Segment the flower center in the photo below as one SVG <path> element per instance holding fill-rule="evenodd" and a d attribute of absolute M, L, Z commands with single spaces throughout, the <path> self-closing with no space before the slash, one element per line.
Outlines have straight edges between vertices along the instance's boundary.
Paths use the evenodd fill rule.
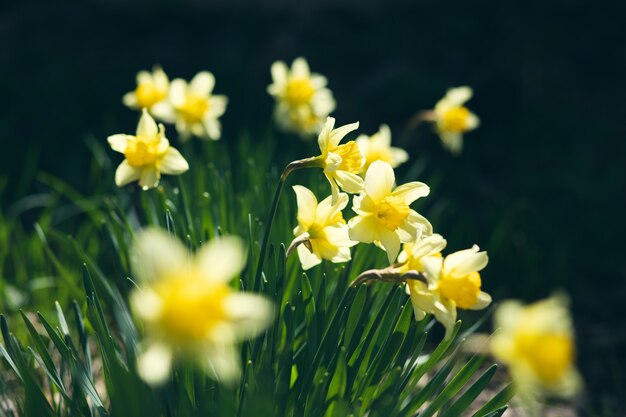
<path fill-rule="evenodd" d="M 572 339 L 566 334 L 548 334 L 529 331 L 518 332 L 515 337 L 515 344 L 519 352 L 538 376 L 543 383 L 550 384 L 557 383 L 572 364 L 574 355 Z"/>
<path fill-rule="evenodd" d="M 294 106 L 305 104 L 308 104 L 311 100 L 315 92 L 310 80 L 307 78 L 293 78 L 288 81 L 284 95 L 285 101 Z"/>
<path fill-rule="evenodd" d="M 163 155 L 164 151 L 159 149 L 159 138 L 151 139 L 137 136 L 139 137 L 134 137 L 128 141 L 124 154 L 126 159 L 131 166 L 138 167 L 155 164 Z"/>
<path fill-rule="evenodd" d="M 215 326 L 226 319 L 227 315 L 224 309 L 224 300 L 230 293 L 229 287 L 224 283 L 210 281 L 196 273 L 192 271 L 188 274 L 183 274 L 161 281 L 156 287 L 156 292 L 161 297 L 162 307 L 159 322 L 161 328 L 166 336 L 181 342 L 196 342 L 206 340 Z"/>
<path fill-rule="evenodd" d="M 379 203 L 376 212 L 376 216 L 380 224 L 381 224 L 391 231 L 395 231 L 400 225 L 402 225 L 409 214 L 410 210 L 409 206 L 400 197 L 388 196 Z"/>
<path fill-rule="evenodd" d="M 443 113 L 442 118 L 440 125 L 441 130 L 460 133 L 466 131 L 468 128 L 470 113 L 468 109 L 464 107 L 460 106 L 458 107 L 453 107 L 449 109 Z"/>
<path fill-rule="evenodd" d="M 136 87 L 135 94 L 138 106 L 142 108 L 149 108 L 155 104 L 163 100 L 167 95 L 167 91 L 160 90 L 153 82 L 142 82 Z"/>
<path fill-rule="evenodd" d="M 468 309 L 475 305 L 480 294 L 481 282 L 480 274 L 477 272 L 473 272 L 469 274 L 461 277 L 443 276 L 439 282 L 439 289 L 442 296 L 455 302 L 457 306 L 464 309 Z"/>
<path fill-rule="evenodd" d="M 208 98 L 196 95 L 197 94 L 188 94 L 185 99 L 185 101 L 181 107 L 178 110 L 182 118 L 189 123 L 196 123 L 202 121 L 206 112 L 209 108 L 209 102 Z"/>
<path fill-rule="evenodd" d="M 363 155 L 362 155 L 358 146 L 355 141 L 351 141 L 339 146 L 331 151 L 341 157 L 341 161 L 338 166 L 336 170 L 341 170 L 353 173 L 357 173 L 360 171 L 364 161 Z"/>

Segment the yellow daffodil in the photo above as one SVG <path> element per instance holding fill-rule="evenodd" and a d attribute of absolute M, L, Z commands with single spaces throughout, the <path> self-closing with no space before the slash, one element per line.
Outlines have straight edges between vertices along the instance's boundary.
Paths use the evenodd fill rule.
<path fill-rule="evenodd" d="M 240 354 L 235 345 L 238 341 L 251 338 L 264 331 L 273 318 L 273 307 L 269 301 L 258 295 L 234 291 L 228 283 L 240 273 L 245 264 L 245 253 L 243 243 L 236 237 L 225 237 L 211 241 L 200 248 L 195 256 L 190 256 L 183 244 L 159 229 L 150 229 L 142 232 L 137 236 L 133 249 L 133 276 L 139 280 L 139 286 L 130 296 L 131 306 L 144 325 L 145 337 L 137 363 L 139 375 L 149 384 L 160 384 L 170 375 L 173 360 L 177 358 L 193 360 L 211 376 L 226 384 L 235 383 L 240 375 Z"/>
<path fill-rule="evenodd" d="M 301 57 L 294 60 L 290 70 L 283 61 L 276 61 L 271 68 L 272 82 L 266 91 L 276 99 L 275 119 L 279 126 L 286 131 L 293 131 L 304 136 L 312 135 L 321 132 L 325 119 L 335 108 L 335 102 L 331 91 L 326 87 L 327 83 L 326 77 L 315 73 L 311 73 L 307 61 Z"/>
<path fill-rule="evenodd" d="M 386 250 L 389 262 L 393 263 L 399 252 L 401 242 L 413 242 L 424 236 L 432 234 L 432 227 L 428 220 L 409 207 L 412 202 L 429 194 L 429 188 L 426 184 L 419 182 L 412 182 L 401 185 L 394 189 L 395 177 L 393 170 L 387 162 L 381 161 L 375 161 L 370 166 L 365 175 L 364 188 L 361 193 L 353 198 L 353 209 L 358 215 L 348 221 L 350 239 L 361 242 L 368 243 L 374 242 Z"/>
<path fill-rule="evenodd" d="M 179 175 L 189 169 L 188 163 L 182 156 L 179 151 L 170 146 L 162 124 L 158 126 L 148 112 L 144 109 L 136 130 L 136 135 L 117 134 L 108 137 L 108 141 L 112 149 L 123 154 L 126 158 L 117 168 L 115 176 L 115 183 L 120 187 L 134 181 L 138 180 L 140 185 L 144 190 L 158 186 L 161 174 Z"/>
<path fill-rule="evenodd" d="M 481 277 L 479 272 L 488 264 L 488 257 L 486 252 L 479 252 L 479 248 L 476 244 L 470 249 L 458 251 L 445 257 L 437 256 L 435 250 L 439 250 L 446 241 L 436 240 L 424 243 L 422 247 L 417 247 L 421 257 L 416 266 L 421 266 L 428 283 L 427 285 L 417 280 L 408 280 L 407 283 L 416 319 L 421 320 L 426 313 L 433 314 L 438 321 L 443 324 L 446 329 L 446 337 L 449 337 L 457 318 L 457 308 L 477 310 L 487 307 L 491 302 L 491 297 L 481 290 Z M 415 254 L 417 248 L 413 247 L 411 251 Z"/>
<path fill-rule="evenodd" d="M 391 147 L 391 133 L 388 125 L 382 124 L 379 131 L 371 136 L 361 135 L 355 140 L 365 158 L 365 163 L 361 169 L 361 173 L 365 173 L 372 162 L 379 160 L 387 162 L 394 168 L 408 160 L 408 153 L 401 148 Z"/>
<path fill-rule="evenodd" d="M 478 127 L 480 123 L 479 118 L 465 107 L 464 103 L 472 97 L 473 93 L 471 87 L 463 86 L 464 87 L 453 88 L 448 90 L 444 98 L 437 103 L 434 110 L 434 117 L 437 131 L 445 148 L 456 154 L 460 153 L 462 149 L 462 134 Z"/>
<path fill-rule="evenodd" d="M 161 116 L 167 121 L 176 124 L 176 128 L 182 141 L 188 140 L 193 135 L 203 139 L 219 140 L 221 133 L 221 125 L 218 118 L 224 114 L 228 100 L 225 95 L 212 95 L 215 83 L 215 79 L 212 73 L 204 71 L 199 73 L 188 83 L 182 79 L 174 79 L 171 83 L 169 93 L 170 110 Z"/>
<path fill-rule="evenodd" d="M 331 195 L 323 200 L 319 204 L 314 194 L 308 189 L 302 186 L 297 185 L 293 187 L 296 194 L 298 210 L 298 225 L 294 230 L 294 243 L 298 245 L 296 249 L 304 271 L 318 264 L 324 259 L 329 260 L 334 263 L 348 262 L 351 258 L 350 248 L 358 243 L 349 239 L 348 234 L 348 228 L 341 211 L 348 205 L 348 195 L 340 192 L 337 204 L 331 205 Z"/>
<path fill-rule="evenodd" d="M 339 194 L 339 188 L 348 193 L 358 193 L 362 191 L 363 187 L 363 179 L 358 174 L 364 162 L 364 158 L 360 151 L 358 146 L 354 140 L 341 145 L 338 144 L 348 133 L 358 128 L 358 122 L 347 125 L 334 129 L 335 119 L 331 117 L 328 117 L 323 129 L 319 135 L 318 142 L 321 153 L 320 157 L 325 175 L 331 185 L 332 197 L 332 204 L 336 204 Z"/>
<path fill-rule="evenodd" d="M 152 72 L 140 71 L 136 76 L 137 86 L 135 90 L 128 93 L 123 96 L 123 103 L 127 106 L 133 109 L 146 109 L 154 116 L 158 118 L 160 114 L 167 111 L 167 99 L 169 91 L 169 79 L 160 66 L 154 66 Z"/>
<path fill-rule="evenodd" d="M 502 303 L 495 312 L 494 319 L 496 330 L 491 341 L 491 350 L 496 358 L 508 366 L 522 400 L 526 401 L 528 406 L 537 408 L 537 401 L 543 393 L 564 396 L 568 396 L 575 393 L 580 384 L 580 378 L 574 364 L 574 343 L 573 328 L 567 305 L 567 299 L 562 296 L 554 296 L 526 306 L 517 301 L 507 301 Z"/>

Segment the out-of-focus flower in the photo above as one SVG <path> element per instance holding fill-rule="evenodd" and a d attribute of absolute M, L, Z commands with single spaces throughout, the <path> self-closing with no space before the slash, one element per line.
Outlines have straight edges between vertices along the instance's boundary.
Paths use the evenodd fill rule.
<path fill-rule="evenodd" d="M 395 177 L 393 170 L 387 162 L 381 161 L 375 161 L 370 166 L 365 175 L 364 188 L 361 193 L 353 198 L 353 209 L 358 215 L 348 221 L 350 239 L 365 243 L 373 242 L 386 250 L 389 262 L 393 263 L 399 253 L 401 242 L 413 242 L 424 236 L 432 234 L 432 227 L 428 220 L 409 207 L 412 202 L 429 194 L 429 188 L 426 184 L 419 182 L 412 182 L 401 185 L 394 189 Z"/>
<path fill-rule="evenodd" d="M 175 358 L 186 358 L 195 362 L 211 376 L 226 384 L 233 384 L 240 376 L 240 356 L 235 342 L 253 337 L 264 331 L 273 318 L 273 307 L 269 301 L 259 295 L 233 291 L 228 282 L 240 273 L 245 264 L 245 253 L 243 244 L 239 238 L 225 237 L 206 243 L 192 258 L 182 244 L 162 231 L 150 228 L 140 233 L 136 238 L 133 250 L 133 270 L 141 285 L 130 295 L 131 306 L 146 327 L 142 353 L 137 362 L 139 375 L 149 384 L 160 384 L 170 375 L 172 363 Z"/>
<path fill-rule="evenodd" d="M 331 205 L 331 195 L 323 200 L 319 204 L 314 194 L 308 189 L 302 186 L 297 185 L 293 187 L 296 194 L 298 209 L 298 225 L 294 230 L 295 239 L 293 244 L 297 244 L 297 251 L 303 269 L 306 270 L 320 263 L 323 258 L 337 264 L 351 260 L 350 248 L 358 243 L 349 239 L 348 234 L 348 228 L 341 211 L 348 205 L 348 195 L 340 192 L 337 204 Z"/>
<path fill-rule="evenodd" d="M 446 329 L 446 337 L 449 337 L 457 319 L 457 308 L 477 310 L 487 307 L 491 302 L 491 297 L 481 290 L 481 277 L 479 272 L 488 264 L 488 257 L 486 252 L 479 252 L 479 248 L 476 244 L 470 249 L 458 251 L 443 258 L 430 252 L 441 247 L 442 243 L 439 239 L 439 243 L 433 242 L 424 245 L 421 258 L 416 266 L 422 266 L 428 285 L 416 280 L 407 280 L 407 284 L 416 319 L 421 320 L 426 313 L 433 314 L 438 321 L 443 324 Z"/>
<path fill-rule="evenodd" d="M 362 191 L 363 187 L 363 180 L 358 174 L 364 162 L 364 158 L 360 151 L 358 146 L 354 140 L 341 145 L 338 144 L 344 137 L 348 133 L 358 128 L 358 122 L 347 125 L 334 129 L 335 119 L 329 116 L 318 138 L 318 142 L 321 153 L 320 157 L 325 175 L 331 185 L 332 197 L 332 205 L 336 204 L 339 199 L 339 188 L 348 193 L 358 193 Z"/>
<path fill-rule="evenodd" d="M 315 73 L 311 73 L 307 61 L 301 57 L 294 60 L 290 70 L 283 61 L 277 61 L 271 66 L 272 83 L 268 87 L 267 92 L 274 97 L 276 101 L 274 116 L 277 123 L 282 129 L 298 133 L 306 137 L 320 132 L 328 115 L 334 110 L 336 105 L 331 91 L 326 87 L 327 83 L 326 77 Z"/>
<path fill-rule="evenodd" d="M 125 160 L 118 166 L 115 176 L 116 185 L 120 187 L 134 181 L 139 180 L 139 184 L 144 190 L 158 186 L 161 174 L 179 175 L 189 169 L 188 163 L 175 148 L 171 147 L 165 133 L 163 125 L 157 125 L 146 109 L 144 109 L 136 130 L 136 135 L 117 134 L 108 137 L 108 141 L 112 149 L 125 155 Z"/>
<path fill-rule="evenodd" d="M 199 73 L 188 83 L 182 79 L 174 79 L 171 83 L 169 93 L 169 101 L 170 107 L 168 112 L 163 112 L 161 116 L 165 121 L 175 124 L 181 140 L 186 141 L 193 135 L 203 139 L 219 140 L 221 133 L 221 125 L 218 118 L 224 114 L 228 100 L 225 95 L 212 95 L 215 83 L 215 79 L 212 73 L 205 71 Z"/>
<path fill-rule="evenodd" d="M 470 87 L 464 86 L 462 87 L 449 89 L 444 97 L 436 105 L 434 109 L 434 117 L 437 131 L 445 148 L 455 154 L 461 153 L 463 142 L 463 134 L 478 127 L 480 123 L 479 118 L 466 107 L 463 104 L 472 97 L 473 92 Z"/>
<path fill-rule="evenodd" d="M 379 160 L 387 162 L 394 168 L 408 160 L 408 153 L 401 148 L 391 147 L 391 133 L 388 125 L 384 124 L 380 126 L 379 131 L 371 136 L 363 135 L 357 137 L 356 142 L 365 158 L 365 162 L 360 173 L 365 173 L 372 162 Z"/>
<path fill-rule="evenodd" d="M 490 347 L 495 357 L 507 365 L 520 396 L 531 409 L 537 410 L 539 400 L 543 394 L 565 396 L 572 396 L 580 386 L 581 380 L 574 363 L 574 341 L 572 321 L 568 310 L 566 297 L 559 295 L 525 306 L 518 301 L 506 301 L 499 306 L 494 315 L 494 323 L 496 330 L 492 337 Z"/>
<path fill-rule="evenodd" d="M 169 89 L 169 79 L 160 66 L 154 66 L 152 72 L 142 71 L 138 73 L 136 78 L 137 86 L 135 90 L 127 93 L 123 97 L 123 103 L 127 106 L 133 109 L 147 109 L 154 116 L 158 118 L 161 113 L 167 109 L 167 100 Z"/>

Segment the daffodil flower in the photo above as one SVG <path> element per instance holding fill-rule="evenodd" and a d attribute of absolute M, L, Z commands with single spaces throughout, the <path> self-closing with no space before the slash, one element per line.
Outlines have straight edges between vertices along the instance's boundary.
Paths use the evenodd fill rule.
<path fill-rule="evenodd" d="M 487 307 L 491 302 L 491 297 L 480 289 L 482 284 L 479 271 L 483 269 L 488 263 L 488 257 L 486 252 L 479 252 L 479 247 L 475 245 L 470 249 L 458 251 L 443 258 L 439 256 L 424 256 L 420 259 L 428 284 L 412 280 L 407 282 L 416 319 L 421 320 L 426 313 L 433 314 L 438 321 L 443 324 L 446 329 L 446 337 L 449 337 L 457 319 L 457 308 L 477 310 Z M 432 250 L 437 249 L 442 244 L 433 245 Z M 423 252 L 427 253 L 432 251 L 428 249 Z"/>
<path fill-rule="evenodd" d="M 449 89 L 444 97 L 436 105 L 434 111 L 434 117 L 437 131 L 445 148 L 455 154 L 460 153 L 463 145 L 462 138 L 463 134 L 478 127 L 480 123 L 479 118 L 465 107 L 464 103 L 472 97 L 473 92 L 470 87 L 464 86 L 461 87 Z"/>
<path fill-rule="evenodd" d="M 574 344 L 573 327 L 567 306 L 567 299 L 563 296 L 555 296 L 524 306 L 518 301 L 507 301 L 502 303 L 494 314 L 494 324 L 497 329 L 491 339 L 490 347 L 494 356 L 508 366 L 519 395 L 529 407 L 537 408 L 539 399 L 543 394 L 563 396 L 572 396 L 580 386 L 580 378 L 574 364 Z"/>
<path fill-rule="evenodd" d="M 202 139 L 218 140 L 221 135 L 221 125 L 218 118 L 224 114 L 228 100 L 225 95 L 212 95 L 215 83 L 215 79 L 212 73 L 204 71 L 199 73 L 188 83 L 182 79 L 175 79 L 170 83 L 169 98 L 170 109 L 163 117 L 165 121 L 175 124 L 182 141 L 188 140 L 193 134 Z"/>
<path fill-rule="evenodd" d="M 151 384 L 163 383 L 170 374 L 173 361 L 178 358 L 192 360 L 209 375 L 223 383 L 232 385 L 240 376 L 240 355 L 235 343 L 253 337 L 264 331 L 273 318 L 273 306 L 268 300 L 255 294 L 234 291 L 228 283 L 240 273 L 245 264 L 245 253 L 243 244 L 240 239 L 233 237 L 224 237 L 211 241 L 200 248 L 196 256 L 190 256 L 182 243 L 156 228 L 142 231 L 136 238 L 132 255 L 134 277 L 139 280 L 139 286 L 131 293 L 130 302 L 133 310 L 144 324 L 145 336 L 137 363 L 137 370 L 142 379 Z"/>
<path fill-rule="evenodd" d="M 365 175 L 364 188 L 361 193 L 353 198 L 353 209 L 358 215 L 348 221 L 350 239 L 365 243 L 373 242 L 381 246 L 387 253 L 389 263 L 393 263 L 399 253 L 401 242 L 414 242 L 422 237 L 432 234 L 432 227 L 428 220 L 409 207 L 416 199 L 429 195 L 429 188 L 426 184 L 419 182 L 412 182 L 401 185 L 394 189 L 395 177 L 393 170 L 387 162 L 381 161 L 375 161 L 370 166 Z"/>
<path fill-rule="evenodd" d="M 123 103 L 128 107 L 134 109 L 146 109 L 154 116 L 158 118 L 165 112 L 167 112 L 167 100 L 169 89 L 169 79 L 160 66 L 154 66 L 152 72 L 142 71 L 138 73 L 136 78 L 137 86 L 135 90 L 128 93 L 123 96 Z"/>
<path fill-rule="evenodd" d="M 314 194 L 308 189 L 302 186 L 297 185 L 292 188 L 296 194 L 298 210 L 297 218 L 298 224 L 293 233 L 297 237 L 293 240 L 297 245 L 297 252 L 304 271 L 318 264 L 324 259 L 329 260 L 334 263 L 348 262 L 351 258 L 350 248 L 358 243 L 349 239 L 347 225 L 342 215 L 342 210 L 348 205 L 348 196 L 341 192 L 336 204 L 332 205 L 330 196 L 322 200 L 319 204 Z"/>
<path fill-rule="evenodd" d="M 290 70 L 283 61 L 276 61 L 271 68 L 272 82 L 267 89 L 268 93 L 274 97 L 276 101 L 274 116 L 276 121 L 281 128 L 287 131 L 293 131 L 305 136 L 319 133 L 323 126 L 325 119 L 335 108 L 336 104 L 331 91 L 326 87 L 327 83 L 326 77 L 315 73 L 311 73 L 307 61 L 301 57 L 294 60 Z"/>
<path fill-rule="evenodd" d="M 348 133 L 358 128 L 359 124 L 358 122 L 342 126 L 338 128 L 334 129 L 335 119 L 329 116 L 326 121 L 325 125 L 318 138 L 318 143 L 321 153 L 320 157 L 324 173 L 331 186 L 332 196 L 332 203 L 335 204 L 338 198 L 340 188 L 347 193 L 358 193 L 362 191 L 364 182 L 358 175 L 364 162 L 364 158 L 360 151 L 358 146 L 354 140 L 341 145 L 338 144 Z"/>
<path fill-rule="evenodd" d="M 120 187 L 134 181 L 139 180 L 139 184 L 144 190 L 158 186 L 161 174 L 179 175 L 189 169 L 188 163 L 182 156 L 179 151 L 170 146 L 165 134 L 163 125 L 157 125 L 146 109 L 144 109 L 136 130 L 136 135 L 117 134 L 108 137 L 108 142 L 113 150 L 124 154 L 125 160 L 118 166 L 115 176 L 116 185 Z"/>
<path fill-rule="evenodd" d="M 391 132 L 388 126 L 384 124 L 380 126 L 379 131 L 371 136 L 361 135 L 357 137 L 356 142 L 365 158 L 365 162 L 360 173 L 365 173 L 373 161 L 379 160 L 387 162 L 394 168 L 408 160 L 408 153 L 401 148 L 391 147 Z"/>

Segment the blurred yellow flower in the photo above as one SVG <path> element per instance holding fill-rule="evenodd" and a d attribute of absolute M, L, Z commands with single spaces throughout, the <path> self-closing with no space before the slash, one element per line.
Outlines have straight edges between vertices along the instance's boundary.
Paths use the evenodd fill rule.
<path fill-rule="evenodd" d="M 276 101 L 274 116 L 277 123 L 283 130 L 296 132 L 304 136 L 314 135 L 321 131 L 326 117 L 334 110 L 336 105 L 331 91 L 326 87 L 327 83 L 326 77 L 315 73 L 311 73 L 307 61 L 301 57 L 294 60 L 290 70 L 283 61 L 275 61 L 271 68 L 272 82 L 267 89 L 268 93 L 274 97 Z"/>
<path fill-rule="evenodd" d="M 494 315 L 494 324 L 496 329 L 491 341 L 491 350 L 495 357 L 507 365 L 521 398 L 531 407 L 537 407 L 537 401 L 543 393 L 564 396 L 574 395 L 580 385 L 580 378 L 574 364 L 574 343 L 573 328 L 567 305 L 567 299 L 563 296 L 554 296 L 526 306 L 517 301 L 506 301 L 499 306 Z"/>
<path fill-rule="evenodd" d="M 393 263 L 399 253 L 401 242 L 413 242 L 424 236 L 432 234 L 432 227 L 428 220 L 409 207 L 412 202 L 429 194 L 429 188 L 426 184 L 418 182 L 412 182 L 404 184 L 394 189 L 395 177 L 393 170 L 387 162 L 381 161 L 375 161 L 370 166 L 365 175 L 364 188 L 361 193 L 353 198 L 353 209 L 358 215 L 348 221 L 350 239 L 361 242 L 368 243 L 374 242 L 386 250 L 389 262 Z"/>
<path fill-rule="evenodd" d="M 225 95 L 212 95 L 215 79 L 212 73 L 204 71 L 199 73 L 188 83 L 182 79 L 174 79 L 171 83 L 169 93 L 169 110 L 161 113 L 159 117 L 168 122 L 175 124 L 181 140 L 186 141 L 193 135 L 203 139 L 219 140 L 221 133 L 221 125 L 218 118 L 224 114 L 228 101 Z"/>
<path fill-rule="evenodd" d="M 135 90 L 128 93 L 123 96 L 123 103 L 127 106 L 133 109 L 147 109 L 153 116 L 158 117 L 167 107 L 167 100 L 169 89 L 169 79 L 160 66 L 154 66 L 152 72 L 142 71 L 138 73 L 136 78 L 137 86 Z"/>
<path fill-rule="evenodd" d="M 417 266 L 421 266 L 429 285 L 416 280 L 407 280 L 407 284 L 416 319 L 421 320 L 426 313 L 433 314 L 438 321 L 443 324 L 446 329 L 446 338 L 449 337 L 457 318 L 457 308 L 477 310 L 487 307 L 491 302 L 491 297 L 481 290 L 481 277 L 479 272 L 488 264 L 488 257 L 486 252 L 479 252 L 479 248 L 476 244 L 470 249 L 458 251 L 445 257 L 437 256 L 435 251 L 446 245 L 444 240 L 437 238 L 430 242 L 425 242 L 422 247 L 416 246 L 421 255 Z M 415 254 L 416 247 L 412 248 Z"/>
<path fill-rule="evenodd" d="M 348 205 L 348 195 L 340 192 L 337 204 L 331 205 L 331 195 L 323 200 L 319 204 L 314 194 L 308 189 L 302 186 L 297 185 L 293 187 L 296 194 L 298 210 L 298 225 L 294 230 L 294 242 L 298 244 L 297 251 L 303 269 L 306 270 L 320 263 L 323 258 L 334 263 L 345 262 L 351 260 L 350 248 L 358 243 L 349 239 L 347 226 L 341 211 Z"/>
<path fill-rule="evenodd" d="M 131 306 L 145 326 L 145 337 L 137 365 L 138 374 L 149 384 L 160 384 L 170 375 L 172 362 L 176 358 L 188 358 L 194 361 L 211 376 L 226 384 L 233 384 L 240 376 L 240 355 L 235 342 L 253 337 L 264 331 L 273 318 L 273 307 L 269 301 L 259 295 L 233 291 L 229 282 L 240 273 L 245 264 L 245 250 L 241 240 L 234 237 L 224 237 L 206 243 L 193 258 L 178 240 L 157 229 L 150 229 L 141 232 L 136 238 L 132 258 L 135 277 L 139 279 L 140 286 L 131 293 L 130 300 Z"/>
<path fill-rule="evenodd" d="M 444 97 L 435 106 L 434 113 L 436 128 L 439 135 L 445 148 L 455 154 L 460 153 L 463 145 L 462 138 L 462 134 L 478 127 L 480 123 L 479 118 L 465 107 L 464 103 L 472 97 L 473 92 L 470 87 L 464 86 L 461 87 L 449 89 Z"/>
<path fill-rule="evenodd" d="M 331 185 L 332 195 L 332 205 L 336 204 L 339 196 L 339 188 L 348 193 L 358 193 L 362 191 L 363 187 L 363 180 L 358 174 L 364 162 L 364 158 L 359 149 L 355 141 L 351 141 L 339 146 L 339 142 L 350 132 L 358 128 L 358 122 L 347 125 L 334 129 L 335 119 L 331 117 L 328 117 L 323 129 L 319 135 L 318 142 L 321 153 L 322 166 L 326 177 Z"/>
<path fill-rule="evenodd" d="M 357 137 L 356 142 L 365 158 L 365 163 L 361 169 L 361 173 L 365 173 L 369 167 L 371 163 L 377 160 L 381 160 L 387 162 L 394 168 L 408 160 L 408 153 L 401 148 L 391 147 L 391 133 L 388 125 L 382 124 L 379 131 L 371 136 L 363 135 Z"/>
<path fill-rule="evenodd" d="M 116 185 L 120 187 L 137 180 L 144 190 L 158 186 L 161 174 L 179 175 L 189 169 L 188 163 L 182 156 L 179 151 L 170 146 L 165 134 L 163 125 L 157 125 L 146 109 L 143 109 L 142 115 L 137 126 L 136 135 L 117 134 L 108 137 L 108 141 L 112 149 L 125 155 L 125 160 L 118 166 L 115 176 Z"/>

